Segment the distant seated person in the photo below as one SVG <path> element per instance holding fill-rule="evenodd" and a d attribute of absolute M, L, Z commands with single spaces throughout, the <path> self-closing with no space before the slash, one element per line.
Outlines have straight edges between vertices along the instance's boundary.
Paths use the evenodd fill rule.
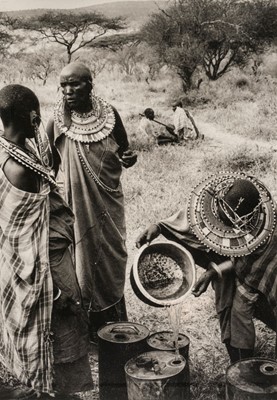
<path fill-rule="evenodd" d="M 154 119 L 155 115 L 154 110 L 150 108 L 145 109 L 143 114 L 141 114 L 143 117 L 140 122 L 138 129 L 141 139 L 148 144 L 156 144 L 160 145 L 169 143 L 173 143 L 177 142 L 177 137 L 174 132 L 174 126 L 164 124 Z M 164 132 L 161 132 L 154 123 L 161 125 L 165 127 Z"/>
<path fill-rule="evenodd" d="M 179 141 L 193 139 L 198 139 L 202 136 L 199 131 L 191 114 L 188 110 L 183 108 L 182 101 L 178 100 L 172 104 L 172 108 L 174 112 L 173 121 L 175 134 L 178 136 Z"/>

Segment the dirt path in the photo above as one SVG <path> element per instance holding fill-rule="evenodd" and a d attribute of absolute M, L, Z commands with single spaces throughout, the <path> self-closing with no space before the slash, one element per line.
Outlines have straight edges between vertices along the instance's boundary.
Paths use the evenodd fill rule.
<path fill-rule="evenodd" d="M 197 117 L 197 125 L 199 128 L 200 132 L 204 134 L 205 138 L 213 139 L 213 144 L 210 145 L 213 147 L 223 147 L 234 148 L 241 144 L 242 146 L 249 145 L 253 145 L 257 146 L 261 148 L 266 148 L 270 150 L 273 149 L 277 152 L 277 140 L 272 141 L 268 142 L 263 140 L 256 140 L 251 139 L 235 134 L 225 131 L 215 124 L 209 123 L 204 121 Z"/>

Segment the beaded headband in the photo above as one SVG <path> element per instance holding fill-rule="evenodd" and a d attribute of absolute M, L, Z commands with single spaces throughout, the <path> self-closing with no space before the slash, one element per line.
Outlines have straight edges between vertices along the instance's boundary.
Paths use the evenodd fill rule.
<path fill-rule="evenodd" d="M 210 249 L 222 255 L 233 257 L 240 257 L 250 254 L 269 239 L 275 227 L 276 220 L 275 211 L 275 207 L 270 193 L 263 183 L 257 179 L 242 172 L 232 173 L 221 172 L 216 175 L 208 177 L 194 188 L 190 196 L 188 210 L 188 218 L 191 229 L 201 242 Z M 243 216 L 238 216 L 228 205 L 224 200 L 222 194 L 226 188 L 231 187 L 237 179 L 242 179 L 247 180 L 253 184 L 258 191 L 260 199 L 258 203 L 251 212 Z M 219 205 L 232 225 L 230 226 L 223 222 L 219 217 L 218 205 Z"/>

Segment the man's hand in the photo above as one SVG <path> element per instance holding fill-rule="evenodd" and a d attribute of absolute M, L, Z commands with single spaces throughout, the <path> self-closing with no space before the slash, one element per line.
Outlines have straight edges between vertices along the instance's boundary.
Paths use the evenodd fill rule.
<path fill-rule="evenodd" d="M 121 158 L 121 162 L 124 167 L 127 168 L 132 167 L 137 161 L 137 154 L 135 153 L 131 150 L 128 150 L 124 152 Z"/>
<path fill-rule="evenodd" d="M 139 248 L 146 243 L 148 243 L 148 244 L 157 237 L 158 237 L 160 233 L 160 229 L 158 225 L 154 224 L 152 224 L 144 231 L 139 235 L 136 241 L 136 247 Z"/>
<path fill-rule="evenodd" d="M 196 283 L 192 290 L 192 294 L 196 297 L 198 297 L 206 291 L 210 283 L 217 275 L 215 271 L 211 269 L 203 273 Z"/>

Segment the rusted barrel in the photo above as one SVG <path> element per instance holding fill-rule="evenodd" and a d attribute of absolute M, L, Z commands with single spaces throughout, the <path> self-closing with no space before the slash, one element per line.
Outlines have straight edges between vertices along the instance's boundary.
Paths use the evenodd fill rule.
<path fill-rule="evenodd" d="M 186 393 L 186 399 L 190 399 L 190 382 L 189 359 L 189 348 L 190 342 L 189 338 L 185 335 L 179 332 L 178 337 L 178 348 L 180 355 L 184 357 L 186 364 L 180 376 L 181 380 L 179 381 L 184 385 Z M 149 336 L 147 342 L 151 350 L 155 350 L 170 351 L 175 352 L 175 346 L 173 342 L 173 333 L 170 331 L 160 331 L 162 332 L 157 332 Z"/>
<path fill-rule="evenodd" d="M 184 358 L 180 355 L 176 358 L 174 353 L 165 351 L 154 351 L 142 354 L 128 361 L 125 367 L 126 377 L 128 396 L 128 400 L 185 400 L 186 392 L 185 394 L 184 386 L 180 384 L 180 375 L 181 375 L 186 363 Z"/>
<path fill-rule="evenodd" d="M 252 358 L 239 361 L 229 366 L 226 375 L 226 400 L 277 400 L 277 362 L 273 360 L 261 358 Z"/>
<path fill-rule="evenodd" d="M 115 323 L 109 323 L 98 330 L 99 346 L 99 396 L 100 400 L 127 400 L 127 393 L 124 367 L 127 361 L 133 357 L 148 350 L 146 338 L 149 336 L 149 331 L 147 327 L 133 322 L 117 322 Z"/>

